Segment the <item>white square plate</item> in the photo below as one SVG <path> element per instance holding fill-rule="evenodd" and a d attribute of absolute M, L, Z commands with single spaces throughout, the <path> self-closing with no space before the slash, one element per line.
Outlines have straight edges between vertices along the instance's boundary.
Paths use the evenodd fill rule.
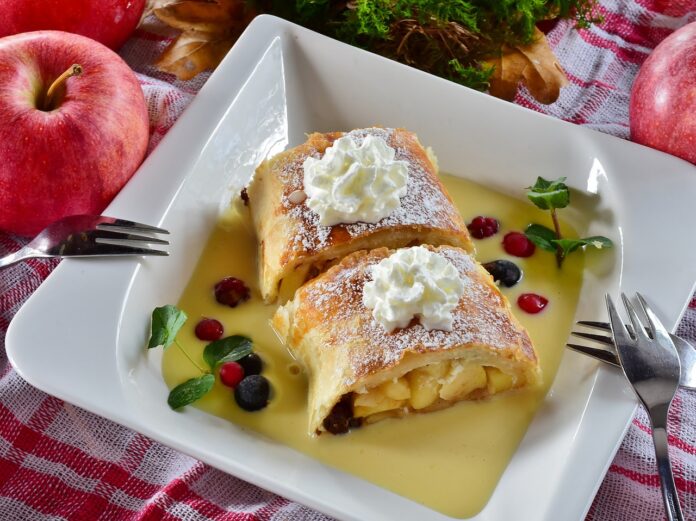
<path fill-rule="evenodd" d="M 167 389 L 161 377 L 159 354 L 144 352 L 150 313 L 154 306 L 178 301 L 220 211 L 265 156 L 304 141 L 305 133 L 379 125 L 408 127 L 437 152 L 442 169 L 519 197 L 520 189 L 539 174 L 548 178 L 566 175 L 570 185 L 582 192 L 564 216 L 580 231 L 610 236 L 617 245 L 605 263 L 587 271 L 577 315 L 585 319 L 602 319 L 602 293 L 622 289 L 644 292 L 669 327 L 674 328 L 689 298 L 696 275 L 696 243 L 687 240 L 687 219 L 696 191 L 696 170 L 685 162 L 646 148 L 546 117 L 337 42 L 273 17 L 261 16 L 253 22 L 168 135 L 105 213 L 162 226 L 172 231 L 169 258 L 63 261 L 14 318 L 6 339 L 10 362 L 28 382 L 51 394 L 127 426 L 244 479 L 342 519 L 445 519 L 442 515 L 360 479 L 325 466 L 304 455 L 192 407 L 178 414 L 166 406 Z M 572 353 L 565 354 L 557 379 L 487 506 L 475 519 L 577 520 L 583 517 L 634 411 L 636 401 L 618 373 Z"/>

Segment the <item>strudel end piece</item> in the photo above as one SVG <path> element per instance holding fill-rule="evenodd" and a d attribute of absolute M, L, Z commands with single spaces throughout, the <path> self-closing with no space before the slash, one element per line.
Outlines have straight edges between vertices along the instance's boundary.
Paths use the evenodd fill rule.
<path fill-rule="evenodd" d="M 460 400 L 476 400 L 507 391 L 538 385 L 540 373 L 536 354 L 528 334 L 511 312 L 509 304 L 488 273 L 464 250 L 451 246 L 433 247 L 420 248 L 443 258 L 451 272 L 448 276 L 437 264 L 434 269 L 444 272 L 440 286 L 426 287 L 423 291 L 448 291 L 452 283 L 457 286 L 457 296 L 450 307 L 449 323 L 442 322 L 449 330 L 426 328 L 417 315 L 406 324 L 389 331 L 377 320 L 372 310 L 368 308 L 365 287 L 377 276 L 375 267 L 396 253 L 385 248 L 354 253 L 298 290 L 293 300 L 278 309 L 273 319 L 274 327 L 306 369 L 309 381 L 309 428 L 311 433 L 340 432 L 385 418 L 433 411 L 448 407 Z M 387 285 L 399 284 L 399 278 L 416 277 L 404 282 L 411 292 L 422 289 L 416 272 L 403 271 Z M 400 302 L 413 302 L 408 294 Z"/>

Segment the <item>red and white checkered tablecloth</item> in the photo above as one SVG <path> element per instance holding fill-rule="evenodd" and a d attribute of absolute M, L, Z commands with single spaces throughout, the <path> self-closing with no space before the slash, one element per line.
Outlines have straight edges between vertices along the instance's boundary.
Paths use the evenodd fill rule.
<path fill-rule="evenodd" d="M 327 517 L 214 469 L 125 428 L 38 391 L 22 380 L 9 364 L 3 348 L 0 352 L 0 520 L 245 520 L 323 520 Z M 570 80 L 557 103 L 550 106 L 539 105 L 525 91 L 517 95 L 517 104 L 627 139 L 629 89 L 640 65 L 653 48 L 675 29 L 696 20 L 696 0 L 600 0 L 604 25 L 577 32 L 568 21 L 558 24 L 547 36 Z M 642 410 L 635 418 L 586 518 L 593 521 L 651 521 L 663 518 L 659 481 L 656 471 L 648 419 Z M 150 65 L 171 37 L 155 25 L 147 25 L 139 29 L 119 53 L 139 75 L 149 106 L 151 130 L 151 152 L 207 79 L 207 74 L 188 82 L 177 81 L 171 76 L 159 73 Z M 681 391 L 672 404 L 670 419 L 670 443 L 676 483 L 687 520 L 696 520 L 696 394 Z M 25 300 L 50 273 L 57 263 L 34 260 L 0 271 L 0 343 L 3 347 L 8 323 Z M 679 334 L 696 342 L 696 300 L 679 327 Z M 20 248 L 23 240 L 0 233 L 0 256 Z"/>

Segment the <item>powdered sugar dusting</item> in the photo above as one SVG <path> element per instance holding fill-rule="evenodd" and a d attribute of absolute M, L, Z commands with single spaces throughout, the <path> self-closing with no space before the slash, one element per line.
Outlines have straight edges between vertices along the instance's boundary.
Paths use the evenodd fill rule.
<path fill-rule="evenodd" d="M 369 128 L 354 130 L 347 133 L 360 145 L 367 135 L 381 137 L 396 151 L 395 159 L 406 161 L 408 165 L 407 194 L 402 197 L 400 206 L 390 215 L 375 223 L 366 223 L 362 222 L 332 226 L 323 226 L 319 224 L 319 216 L 308 207 L 306 203 L 296 204 L 289 200 L 289 195 L 298 190 L 304 190 L 303 177 L 304 179 L 303 162 L 309 156 L 320 158 L 322 153 L 316 149 L 308 154 L 299 156 L 288 162 L 279 176 L 284 186 L 282 204 L 286 212 L 297 224 L 294 235 L 289 238 L 289 249 L 300 255 L 305 254 L 312 254 L 330 247 L 333 243 L 334 236 L 347 233 L 352 238 L 363 236 L 383 229 L 401 225 L 419 225 L 430 228 L 435 227 L 450 229 L 459 232 L 462 227 L 461 220 L 453 205 L 432 178 L 433 174 L 427 170 L 421 159 L 415 157 L 409 148 L 413 146 L 409 133 L 397 132 L 390 128 Z"/>
<path fill-rule="evenodd" d="M 327 328 L 332 340 L 326 344 L 325 349 L 352 349 L 348 357 L 352 364 L 353 376 L 345 383 L 350 385 L 367 373 L 397 365 L 407 352 L 441 351 L 468 344 L 484 344 L 499 349 L 506 349 L 516 345 L 526 346 L 526 353 L 533 358 L 534 354 L 528 337 L 525 332 L 510 320 L 500 294 L 486 283 L 486 274 L 481 272 L 473 258 L 461 249 L 446 246 L 438 248 L 430 248 L 450 261 L 459 272 L 464 284 L 464 292 L 454 312 L 452 331 L 426 330 L 421 324 L 414 320 L 408 327 L 389 333 L 373 318 L 371 312 L 362 303 L 363 286 L 371 278 L 370 267 L 391 254 L 387 249 L 375 250 L 359 262 L 352 258 L 333 269 L 325 275 L 309 283 L 300 291 L 303 304 L 312 306 L 318 315 L 334 317 L 330 324 L 317 326 Z M 352 338 L 359 338 L 360 342 L 345 342 Z"/>

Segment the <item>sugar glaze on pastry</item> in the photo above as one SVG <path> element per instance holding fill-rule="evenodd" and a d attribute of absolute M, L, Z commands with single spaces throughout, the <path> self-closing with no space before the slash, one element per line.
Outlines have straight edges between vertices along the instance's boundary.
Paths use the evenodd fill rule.
<path fill-rule="evenodd" d="M 363 289 L 372 276 L 372 267 L 394 253 L 386 248 L 356 252 L 298 290 L 293 300 L 278 309 L 273 319 L 274 327 L 293 353 L 305 366 L 309 381 L 309 433 L 342 433 L 353 427 L 387 418 L 432 411 L 448 407 L 461 400 L 480 399 L 512 389 L 535 386 L 541 381 L 537 357 L 528 334 L 511 312 L 507 299 L 502 295 L 489 274 L 464 250 L 452 246 L 424 247 L 442 256 L 456 268 L 465 288 L 454 311 L 451 331 L 424 328 L 416 318 L 405 327 L 388 333 L 363 303 Z"/>
<path fill-rule="evenodd" d="M 257 169 L 247 188 L 248 204 L 259 245 L 259 274 L 261 294 L 266 302 L 274 302 L 279 294 L 281 302 L 291 298 L 297 288 L 345 256 L 355 251 L 380 247 L 397 248 L 418 244 L 451 245 L 470 251 L 474 249 L 466 226 L 439 178 L 436 162 L 433 157 L 420 143 L 415 134 L 404 129 L 368 128 L 349 132 L 313 133 L 304 144 L 281 153 L 263 162 Z M 297 191 L 304 191 L 305 163 L 308 158 L 320 159 L 327 149 L 342 137 L 350 137 L 359 147 L 368 136 L 379 137 L 394 151 L 394 161 L 405 162 L 408 166 L 406 192 L 399 200 L 399 205 L 387 216 L 374 223 L 360 222 L 322 226 L 319 215 L 308 206 L 308 198 L 297 197 Z"/>

